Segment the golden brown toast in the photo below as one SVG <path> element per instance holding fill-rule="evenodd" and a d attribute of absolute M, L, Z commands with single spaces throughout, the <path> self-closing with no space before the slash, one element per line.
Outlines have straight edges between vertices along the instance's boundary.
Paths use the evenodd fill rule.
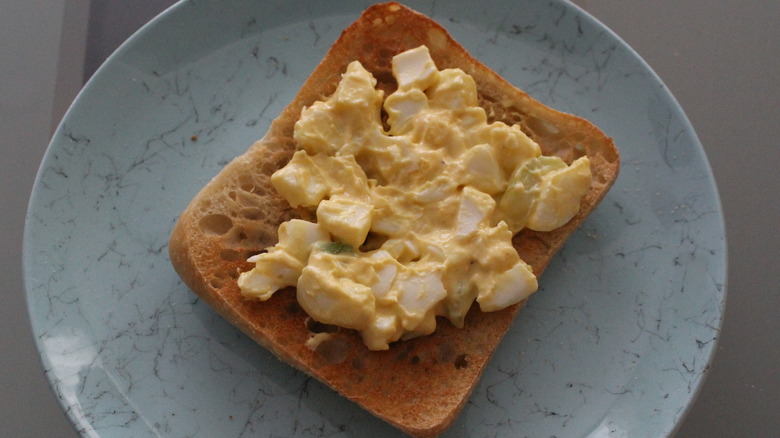
<path fill-rule="evenodd" d="M 355 331 L 324 327 L 309 320 L 296 301 L 294 289 L 281 290 L 266 302 L 243 299 L 236 282 L 239 273 L 255 266 L 244 260 L 277 242 L 277 225 L 298 215 L 275 191 L 269 182 L 272 173 L 285 165 L 295 150 L 293 127 L 303 108 L 332 94 L 349 62 L 357 60 L 375 76 L 386 96 L 396 88 L 391 71 L 392 55 L 426 44 L 439 69 L 458 67 L 475 78 L 480 98 L 490 121 L 499 120 L 511 125 L 517 124 L 540 145 L 544 155 L 560 155 L 567 163 L 582 155 L 589 156 L 593 178 L 591 188 L 582 201 L 580 211 L 568 224 L 551 232 L 522 231 L 512 240 L 520 255 L 540 275 L 558 249 L 602 199 L 618 175 L 619 155 L 611 139 L 588 121 L 550 109 L 513 86 L 473 58 L 434 21 L 394 2 L 370 7 L 341 35 L 292 101 L 271 125 L 266 135 L 228 165 L 200 191 L 180 217 L 170 239 L 170 257 L 175 268 L 189 287 L 225 318 L 285 362 L 314 377 L 377 416 L 413 436 L 426 437 L 440 435 L 457 416 L 478 381 L 486 365 L 523 303 L 497 312 L 483 313 L 474 305 L 462 330 L 442 320 L 433 335 L 395 343 L 387 351 L 369 351 Z M 305 345 L 313 331 L 334 330 L 331 338 L 314 351 Z"/>

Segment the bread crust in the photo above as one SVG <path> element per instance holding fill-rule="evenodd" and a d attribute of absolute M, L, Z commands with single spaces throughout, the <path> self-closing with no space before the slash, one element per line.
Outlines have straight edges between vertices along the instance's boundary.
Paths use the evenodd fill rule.
<path fill-rule="evenodd" d="M 378 86 L 388 94 L 396 88 L 391 72 L 392 55 L 425 44 L 439 69 L 459 67 L 476 80 L 481 105 L 491 119 L 518 125 L 541 146 L 544 155 L 558 155 L 570 162 L 582 155 L 589 156 L 594 182 L 582 201 L 580 211 L 568 224 L 551 232 L 522 231 L 512 240 L 519 254 L 540 275 L 554 255 L 600 201 L 618 176 L 619 154 L 611 139 L 586 120 L 554 110 L 531 98 L 469 55 L 441 26 L 425 16 L 394 2 L 370 6 L 337 40 L 291 102 L 272 123 L 266 135 L 228 165 L 196 195 L 173 228 L 169 249 L 172 264 L 187 285 L 219 314 L 285 362 L 314 377 L 382 419 L 415 437 L 433 437 L 444 431 L 457 416 L 481 376 L 485 366 L 524 303 L 497 312 L 483 313 L 474 305 L 462 330 L 441 319 L 435 334 L 393 344 L 388 351 L 368 351 L 357 332 L 338 328 L 316 352 L 305 346 L 312 332 L 307 326 L 307 316 L 296 302 L 294 288 L 282 289 L 266 302 L 244 300 L 236 283 L 238 274 L 253 267 L 245 258 L 275 244 L 278 224 L 299 215 L 270 186 L 270 174 L 285 165 L 295 150 L 293 127 L 303 108 L 332 94 L 349 62 L 357 60 L 378 79 Z"/>

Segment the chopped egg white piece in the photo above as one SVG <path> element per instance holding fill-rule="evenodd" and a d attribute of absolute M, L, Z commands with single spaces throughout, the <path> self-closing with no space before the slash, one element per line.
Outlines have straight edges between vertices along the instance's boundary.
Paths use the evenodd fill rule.
<path fill-rule="evenodd" d="M 298 149 L 289 163 L 271 176 L 272 185 L 293 207 L 306 208 L 316 215 L 317 223 L 294 219 L 279 226 L 279 243 L 249 260 L 256 266 L 238 277 L 243 296 L 266 301 L 278 289 L 295 285 L 300 305 L 314 320 L 359 331 L 368 349 L 385 350 L 393 342 L 433 333 L 440 315 L 461 328 L 475 300 L 483 312 L 497 311 L 523 301 L 538 288 L 536 276 L 514 249 L 511 236 L 524 228 L 547 232 L 565 224 L 575 215 L 591 181 L 589 161 L 585 156 L 568 165 L 559 158 L 542 156 L 540 147 L 518 127 L 499 122 L 489 123 L 485 111 L 479 107 L 475 80 L 459 69 L 437 69 L 425 45 L 395 56 L 391 66 L 399 88 L 387 97 L 375 87 L 376 79 L 357 62 L 350 63 L 332 97 L 304 109 L 293 133 Z M 382 122 L 382 108 L 387 115 L 387 131 Z"/>
<path fill-rule="evenodd" d="M 403 91 L 412 88 L 423 91 L 436 83 L 439 72 L 430 55 L 428 48 L 424 46 L 419 47 L 403 52 L 395 56 L 392 61 L 392 70 L 398 84 L 398 89 Z"/>

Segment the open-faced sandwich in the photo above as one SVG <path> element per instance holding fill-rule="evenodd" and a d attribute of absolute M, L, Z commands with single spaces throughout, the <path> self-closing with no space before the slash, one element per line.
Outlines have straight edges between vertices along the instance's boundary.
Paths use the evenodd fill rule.
<path fill-rule="evenodd" d="M 389 3 L 369 7 L 337 40 L 291 102 L 272 123 L 266 135 L 228 165 L 198 193 L 180 217 L 169 242 L 172 264 L 190 288 L 233 324 L 284 361 L 314 377 L 377 416 L 415 437 L 436 436 L 456 418 L 500 341 L 528 296 L 538 288 L 537 279 L 558 249 L 602 199 L 618 175 L 619 155 L 611 140 L 588 121 L 552 109 L 536 101 L 473 58 L 434 21 L 399 4 Z"/>

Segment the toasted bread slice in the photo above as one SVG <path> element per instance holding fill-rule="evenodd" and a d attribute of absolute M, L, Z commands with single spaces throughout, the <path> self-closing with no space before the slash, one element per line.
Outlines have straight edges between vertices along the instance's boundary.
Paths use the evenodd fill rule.
<path fill-rule="evenodd" d="M 433 335 L 395 343 L 386 351 L 369 351 L 355 331 L 337 329 L 314 351 L 305 344 L 314 331 L 323 329 L 310 321 L 297 304 L 294 289 L 281 290 L 266 302 L 243 299 L 235 280 L 240 273 L 254 266 L 244 260 L 277 242 L 277 225 L 298 215 L 274 190 L 269 181 L 272 173 L 286 164 L 295 150 L 293 127 L 303 108 L 332 94 L 349 62 L 357 60 L 376 77 L 386 96 L 396 88 L 391 71 L 392 55 L 426 44 L 439 69 L 458 67 L 475 78 L 481 104 L 491 119 L 518 125 L 541 146 L 544 155 L 558 155 L 568 162 L 584 154 L 590 158 L 593 179 L 591 188 L 582 201 L 580 212 L 566 225 L 552 232 L 522 231 L 512 240 L 517 250 L 539 276 L 558 249 L 602 199 L 618 175 L 619 155 L 611 139 L 584 119 L 550 109 L 514 87 L 472 57 L 433 20 L 394 2 L 369 7 L 338 39 L 292 101 L 273 122 L 267 134 L 224 168 L 192 201 L 175 225 L 170 242 L 170 255 L 174 267 L 191 289 L 225 318 L 285 362 L 314 377 L 377 416 L 413 436 L 426 437 L 439 435 L 456 417 L 478 381 L 488 361 L 523 303 L 492 313 L 483 313 L 474 305 L 467 318 L 465 328 L 459 329 L 442 320 Z"/>

